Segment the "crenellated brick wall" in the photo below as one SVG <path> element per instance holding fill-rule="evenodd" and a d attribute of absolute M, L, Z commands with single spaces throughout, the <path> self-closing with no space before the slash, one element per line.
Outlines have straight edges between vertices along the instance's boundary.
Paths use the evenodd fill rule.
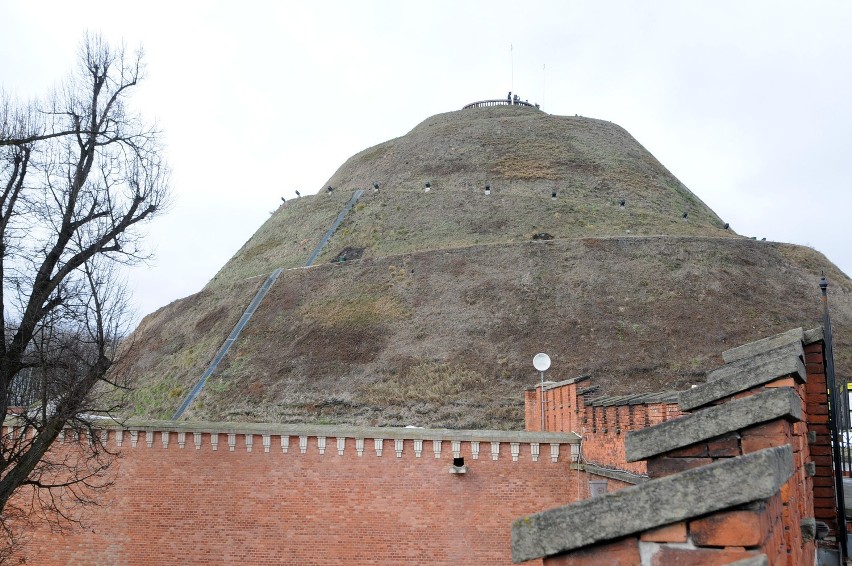
<path fill-rule="evenodd" d="M 121 454 L 111 470 L 117 483 L 99 496 L 101 506 L 87 510 L 83 529 L 73 529 L 65 536 L 40 529 L 29 533 L 29 542 L 17 559 L 42 566 L 73 564 L 416 564 L 510 564 L 509 525 L 515 516 L 560 503 L 567 496 L 588 496 L 571 467 L 578 439 L 570 434 L 281 425 L 190 424 L 162 422 L 105 430 L 107 447 Z M 454 457 L 464 457 L 464 474 L 452 467 Z M 80 440 L 69 435 L 62 437 L 58 450 Z"/>
<path fill-rule="evenodd" d="M 624 438 L 628 431 L 641 429 L 676 418 L 684 413 L 677 406 L 677 392 L 650 393 L 616 396 L 601 396 L 594 385 L 590 386 L 588 375 L 559 382 L 545 382 L 544 389 L 545 422 L 547 431 L 574 432 L 582 437 L 581 462 L 593 466 L 628 472 L 632 474 L 643 475 L 647 472 L 645 462 L 627 462 L 624 447 Z M 525 390 L 525 428 L 529 431 L 541 431 L 541 384 Z M 614 482 L 610 485 L 610 489 L 631 484 Z"/>
<path fill-rule="evenodd" d="M 724 352 L 726 365 L 708 374 L 706 383 L 677 395 L 682 417 L 628 433 L 624 447 L 628 461 L 646 461 L 649 480 L 613 494 L 575 503 L 516 520 L 513 526 L 513 555 L 516 561 L 544 557 L 545 564 L 636 564 L 662 566 L 681 564 L 727 564 L 744 559 L 748 565 L 815 564 L 818 522 L 825 522 L 836 537 L 834 491 L 821 331 L 795 330 Z M 819 544 L 825 552 L 836 552 L 836 543 L 830 537 Z"/>
<path fill-rule="evenodd" d="M 95 435 L 120 456 L 111 470 L 116 485 L 99 495 L 101 506 L 88 509 L 80 527 L 60 536 L 43 525 L 28 533 L 28 542 L 13 559 L 31 564 L 204 564 L 227 563 L 274 564 L 509 564 L 512 558 L 547 564 L 723 564 L 743 558 L 765 560 L 754 564 L 813 564 L 815 521 L 824 521 L 835 531 L 835 504 L 821 335 L 799 329 L 724 353 L 725 365 L 709 373 L 705 384 L 686 391 L 616 396 L 601 396 L 584 376 L 525 392 L 527 432 L 382 428 L 344 426 L 150 422 L 106 426 Z M 62 451 L 93 439 L 62 435 L 54 450 Z M 590 480 L 607 478 L 609 494 L 590 498 Z M 546 431 L 541 432 L 541 395 L 546 411 Z M 5 429 L 9 437 L 27 433 Z"/>

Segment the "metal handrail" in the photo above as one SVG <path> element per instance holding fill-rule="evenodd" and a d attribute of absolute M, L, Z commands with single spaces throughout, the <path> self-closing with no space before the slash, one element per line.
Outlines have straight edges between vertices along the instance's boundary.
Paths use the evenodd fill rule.
<path fill-rule="evenodd" d="M 494 99 L 488 100 L 479 101 L 468 104 L 463 107 L 463 110 L 467 109 L 487 107 L 504 105 L 509 106 L 515 105 L 520 106 L 524 106 L 539 109 L 539 105 L 523 101 L 515 101 L 507 99 Z"/>
<path fill-rule="evenodd" d="M 828 281 L 823 272 L 819 283 L 823 313 L 824 355 L 825 363 L 825 373 L 829 397 L 829 427 L 831 435 L 832 453 L 834 470 L 837 529 L 836 535 L 842 559 L 848 557 L 846 520 L 845 509 L 845 496 L 843 486 L 843 455 L 844 448 L 841 444 L 838 425 L 842 422 L 840 412 L 846 404 L 841 397 L 835 375 L 833 348 L 833 340 L 827 296 Z M 847 391 L 843 391 L 843 396 L 848 395 Z"/>

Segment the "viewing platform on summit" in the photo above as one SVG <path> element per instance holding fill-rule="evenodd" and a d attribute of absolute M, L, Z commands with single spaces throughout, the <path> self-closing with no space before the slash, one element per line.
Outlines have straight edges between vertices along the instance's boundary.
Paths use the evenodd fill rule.
<path fill-rule="evenodd" d="M 517 94 L 512 95 L 511 90 L 505 99 L 495 99 L 478 101 L 465 105 L 462 109 L 464 110 L 474 108 L 478 108 L 495 106 L 506 105 L 512 106 L 513 105 L 523 106 L 540 109 L 539 104 L 537 103 L 530 103 L 527 101 L 521 101 L 519 96 Z"/>

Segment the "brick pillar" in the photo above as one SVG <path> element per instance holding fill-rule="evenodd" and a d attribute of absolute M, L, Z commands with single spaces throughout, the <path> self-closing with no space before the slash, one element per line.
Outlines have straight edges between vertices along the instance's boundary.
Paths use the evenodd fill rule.
<path fill-rule="evenodd" d="M 532 432 L 541 432 L 540 395 L 540 387 L 535 387 L 524 391 L 525 412 L 525 430 Z"/>
<path fill-rule="evenodd" d="M 806 419 L 809 431 L 816 434 L 810 446 L 811 459 L 815 466 L 815 474 L 813 478 L 814 494 L 814 510 L 815 518 L 828 524 L 832 531 L 836 531 L 836 499 L 835 495 L 830 433 L 829 428 L 827 386 L 823 345 L 821 341 L 804 346 L 807 381 L 805 387 L 806 397 L 805 401 Z"/>

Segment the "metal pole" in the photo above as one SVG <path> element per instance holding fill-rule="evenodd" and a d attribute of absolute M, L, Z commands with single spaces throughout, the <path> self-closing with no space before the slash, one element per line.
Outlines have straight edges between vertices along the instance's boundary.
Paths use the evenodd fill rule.
<path fill-rule="evenodd" d="M 544 395 L 544 371 L 540 371 L 541 381 L 540 388 L 541 410 L 541 431 L 545 432 L 546 427 L 545 422 L 545 415 L 544 402 L 545 404 Z"/>
<path fill-rule="evenodd" d="M 833 341 L 830 317 L 827 300 L 827 292 L 828 282 L 823 272 L 819 283 L 823 312 L 824 350 L 826 379 L 829 392 L 829 423 L 832 440 L 835 487 L 836 499 L 837 531 L 836 535 L 841 553 L 841 559 L 848 556 L 846 529 L 845 502 L 843 487 L 843 472 L 840 452 L 842 448 L 839 441 L 837 409 L 841 406 L 835 377 L 833 351 Z"/>
<path fill-rule="evenodd" d="M 514 92 L 514 82 L 513 61 L 513 46 L 514 45 L 510 44 L 510 55 L 511 77 L 511 81 L 510 83 L 511 91 Z"/>

